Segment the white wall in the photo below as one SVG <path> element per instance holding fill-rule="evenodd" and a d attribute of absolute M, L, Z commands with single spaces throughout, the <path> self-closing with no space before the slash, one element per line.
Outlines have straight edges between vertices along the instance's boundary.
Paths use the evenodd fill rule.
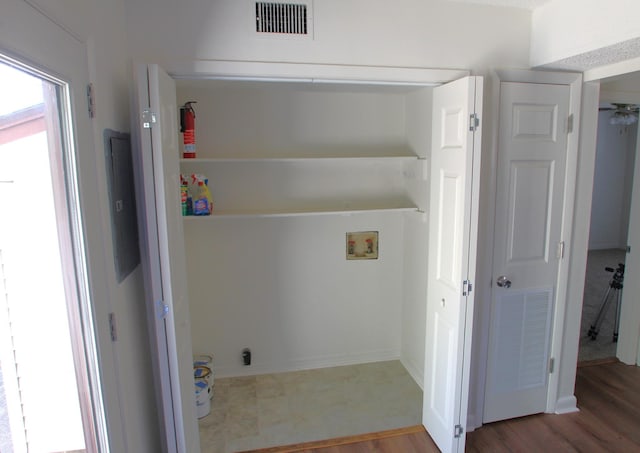
<path fill-rule="evenodd" d="M 259 61 L 441 68 L 485 68 L 491 65 L 528 66 L 530 11 L 459 4 L 441 1 L 402 0 L 392 2 L 380 0 L 326 0 L 314 2 L 314 39 L 309 41 L 252 37 L 254 14 L 249 0 L 189 0 L 178 3 L 170 0 L 127 0 L 127 31 L 129 38 L 129 52 L 135 58 L 157 63 L 169 70 L 196 60 L 226 60 Z"/>
<path fill-rule="evenodd" d="M 633 72 L 628 74 L 611 78 L 613 79 L 603 80 L 601 86 L 600 101 L 610 103 L 640 103 L 640 72 Z"/>
<path fill-rule="evenodd" d="M 193 343 L 196 353 L 212 353 L 217 376 L 266 373 L 400 358 L 401 316 L 403 305 L 403 217 L 402 213 L 369 214 L 274 218 L 186 219 L 185 225 Z M 332 86 L 299 84 L 203 81 L 193 82 L 179 81 L 178 103 L 196 98 L 198 157 L 268 157 L 361 156 L 364 152 L 383 155 L 399 148 L 411 154 L 405 135 L 405 89 Z M 305 161 L 229 162 L 210 165 L 182 163 L 185 173 L 200 172 L 208 176 L 216 212 L 358 208 L 408 200 L 403 181 L 404 163 L 326 159 Z M 346 232 L 379 231 L 379 256 L 378 260 L 346 261 Z M 252 367 L 243 367 L 240 352 L 246 346 L 253 350 Z"/>
<path fill-rule="evenodd" d="M 405 216 L 404 231 L 404 254 L 403 271 L 404 297 L 402 313 L 402 336 L 401 357 L 402 363 L 421 388 L 423 386 L 424 376 L 427 278 L 428 266 L 428 214 Z M 428 213 L 429 187 L 429 162 L 431 143 L 432 115 L 432 89 L 423 89 L 408 95 L 406 105 L 406 128 L 408 142 L 411 148 L 422 160 L 414 171 L 407 174 L 407 188 L 411 197 L 422 212 Z"/>
<path fill-rule="evenodd" d="M 158 425 L 150 357 L 142 274 L 140 265 L 122 284 L 117 284 L 114 266 L 107 266 L 113 305 L 112 309 L 117 316 L 118 340 L 115 345 L 118 364 L 118 378 L 121 401 L 121 421 L 124 427 L 126 445 L 129 452 L 153 452 L 159 450 Z M 98 156 L 99 185 L 106 188 L 106 172 L 102 131 L 106 128 L 124 132 L 130 131 L 130 115 L 129 86 L 131 82 L 131 67 L 125 51 L 127 43 L 123 20 L 124 12 L 124 0 L 114 2 L 95 1 L 91 24 L 91 34 L 88 39 L 89 49 L 90 76 L 96 92 L 96 117 L 94 123 L 95 150 Z M 103 197 L 101 201 L 104 208 L 104 231 L 110 239 L 112 235 L 108 208 L 109 204 L 106 190 L 102 190 Z M 113 264 L 113 246 L 111 241 L 105 240 L 105 252 L 107 261 Z"/>
<path fill-rule="evenodd" d="M 100 209 L 103 214 L 100 219 L 91 219 L 92 222 L 100 222 L 104 234 L 103 243 L 89 243 L 88 247 L 103 253 L 107 271 L 108 307 L 95 307 L 101 361 L 112 365 L 102 369 L 104 382 L 103 391 L 109 419 L 112 449 L 119 451 L 140 452 L 159 452 L 158 423 L 153 389 L 143 293 L 142 273 L 139 266 L 121 285 L 116 282 L 111 239 L 110 209 L 107 193 L 103 130 L 107 128 L 125 132 L 129 130 L 129 88 L 131 77 L 130 64 L 126 53 L 127 41 L 124 20 L 124 0 L 110 2 L 70 0 L 44 1 L 39 0 L 34 3 L 78 40 L 87 43 L 90 79 L 94 86 L 96 98 L 96 116 L 93 122 L 94 149 L 80 152 L 96 152 L 98 180 L 94 183 L 101 187 Z M 107 313 L 116 313 L 118 341 L 113 344 L 109 338 Z M 105 355 L 113 355 L 107 361 Z"/>
<path fill-rule="evenodd" d="M 640 15 L 640 3 L 635 0 L 608 0 L 605 5 L 601 0 L 554 0 L 534 10 L 532 15 L 530 65 L 534 67 L 544 65 L 626 41 L 640 37 L 640 26 L 637 19 Z"/>
<path fill-rule="evenodd" d="M 221 219 L 186 222 L 185 229 L 189 276 L 193 351 L 213 353 L 216 376 L 256 374 L 394 359 L 400 356 L 400 319 L 402 303 L 401 270 L 398 265 L 402 258 L 402 214 L 382 215 L 362 215 L 352 216 L 321 216 L 261 219 Z M 379 260 L 349 261 L 345 259 L 345 232 L 350 231 L 379 231 Z M 241 352 L 244 347 L 252 348 L 253 359 L 251 367 L 242 366 Z"/>
<path fill-rule="evenodd" d="M 631 193 L 633 181 L 633 169 L 636 147 L 637 123 L 627 127 L 609 124 L 609 119 L 611 115 L 611 111 L 601 111 L 599 115 L 595 170 L 589 242 L 589 249 L 626 248 Z"/>

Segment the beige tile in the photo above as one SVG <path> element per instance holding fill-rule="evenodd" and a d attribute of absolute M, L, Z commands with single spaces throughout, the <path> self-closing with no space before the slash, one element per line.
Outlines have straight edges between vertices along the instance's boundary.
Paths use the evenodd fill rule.
<path fill-rule="evenodd" d="M 258 398 L 268 398 L 284 396 L 285 394 L 285 380 L 277 374 L 271 374 L 269 375 L 265 375 L 257 376 L 256 381 L 256 394 Z"/>
<path fill-rule="evenodd" d="M 232 406 L 234 405 L 250 403 L 251 401 L 255 401 L 257 397 L 256 385 L 255 381 L 252 383 L 248 383 L 240 385 L 231 385 L 228 390 L 228 405 Z M 214 396 L 215 399 L 215 393 Z"/>
<path fill-rule="evenodd" d="M 286 396 L 276 396 L 278 397 L 259 399 L 258 404 L 258 409 L 259 427 L 261 431 L 275 425 L 279 425 L 288 422 L 291 418 L 291 412 L 289 402 L 289 398 Z"/>
<path fill-rule="evenodd" d="M 211 415 L 200 421 L 201 442 L 203 446 L 203 452 L 234 451 L 311 441 L 409 426 L 420 423 L 422 399 L 422 392 L 405 370 L 399 361 L 393 361 L 248 377 L 216 379 Z"/>
<path fill-rule="evenodd" d="M 255 407 L 249 408 L 238 407 L 230 407 L 225 420 L 224 428 L 225 438 L 228 441 L 248 437 L 256 436 L 259 434 L 258 419 L 257 411 Z"/>
<path fill-rule="evenodd" d="M 200 433 L 201 453 L 219 453 L 224 452 L 225 443 L 226 443 L 223 429 L 214 430 L 202 429 L 201 428 Z"/>
<path fill-rule="evenodd" d="M 200 429 L 216 428 L 224 426 L 226 415 L 227 409 L 217 408 L 213 405 L 211 411 L 209 415 L 203 418 L 198 420 Z"/>
<path fill-rule="evenodd" d="M 298 438 L 298 434 L 295 429 L 292 422 L 288 420 L 282 423 L 272 424 L 268 426 L 261 426 L 260 432 L 260 436 L 264 441 L 262 447 L 268 447 L 285 445 L 299 442 Z"/>
<path fill-rule="evenodd" d="M 225 453 L 231 453 L 248 450 L 257 449 L 263 447 L 264 440 L 258 436 L 249 436 L 245 437 L 241 437 L 230 440 L 226 442 L 225 449 Z"/>

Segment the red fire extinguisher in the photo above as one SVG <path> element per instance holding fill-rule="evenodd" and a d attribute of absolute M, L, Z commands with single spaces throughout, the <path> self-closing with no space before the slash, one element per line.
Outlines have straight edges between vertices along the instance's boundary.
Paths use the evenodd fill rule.
<path fill-rule="evenodd" d="M 195 133 L 195 112 L 192 105 L 197 101 L 188 101 L 180 109 L 180 113 L 181 131 L 183 134 L 184 149 L 183 154 L 183 158 L 196 158 Z"/>

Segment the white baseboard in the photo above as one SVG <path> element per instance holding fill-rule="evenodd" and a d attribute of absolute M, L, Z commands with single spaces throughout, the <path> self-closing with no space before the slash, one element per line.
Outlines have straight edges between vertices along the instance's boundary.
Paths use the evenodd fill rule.
<path fill-rule="evenodd" d="M 262 363 L 254 363 L 249 366 L 238 365 L 234 366 L 214 365 L 215 378 L 220 378 L 246 376 L 297 371 L 311 369 L 333 367 L 385 361 L 400 360 L 400 350 L 380 350 L 346 355 L 324 356 L 268 364 Z"/>
<path fill-rule="evenodd" d="M 596 243 L 592 244 L 589 244 L 588 249 L 589 251 L 594 250 L 599 250 L 616 249 L 625 250 L 627 245 L 623 246 L 619 245 L 621 244 L 615 243 Z"/>
<path fill-rule="evenodd" d="M 579 410 L 577 407 L 577 400 L 575 396 L 571 395 L 571 396 L 564 397 L 557 400 L 555 414 L 564 414 L 568 413 L 579 412 Z"/>
<path fill-rule="evenodd" d="M 423 384 L 424 386 L 424 374 L 423 370 L 419 370 L 417 366 L 413 363 L 405 358 L 400 358 L 401 362 L 404 367 L 420 388 L 420 389 L 424 391 Z"/>
<path fill-rule="evenodd" d="M 475 414 L 468 414 L 467 419 L 466 433 L 472 432 L 477 428 L 481 427 L 481 423 L 479 426 L 476 422 L 476 418 Z"/>

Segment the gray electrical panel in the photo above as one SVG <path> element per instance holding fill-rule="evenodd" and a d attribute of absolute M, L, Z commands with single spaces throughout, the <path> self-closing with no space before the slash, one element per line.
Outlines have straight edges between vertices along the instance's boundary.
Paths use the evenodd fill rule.
<path fill-rule="evenodd" d="M 137 267 L 140 262 L 139 241 L 137 223 L 133 165 L 130 136 L 127 134 L 105 129 L 104 138 L 106 161 L 107 181 L 110 206 L 115 266 L 116 277 L 119 284 Z"/>

